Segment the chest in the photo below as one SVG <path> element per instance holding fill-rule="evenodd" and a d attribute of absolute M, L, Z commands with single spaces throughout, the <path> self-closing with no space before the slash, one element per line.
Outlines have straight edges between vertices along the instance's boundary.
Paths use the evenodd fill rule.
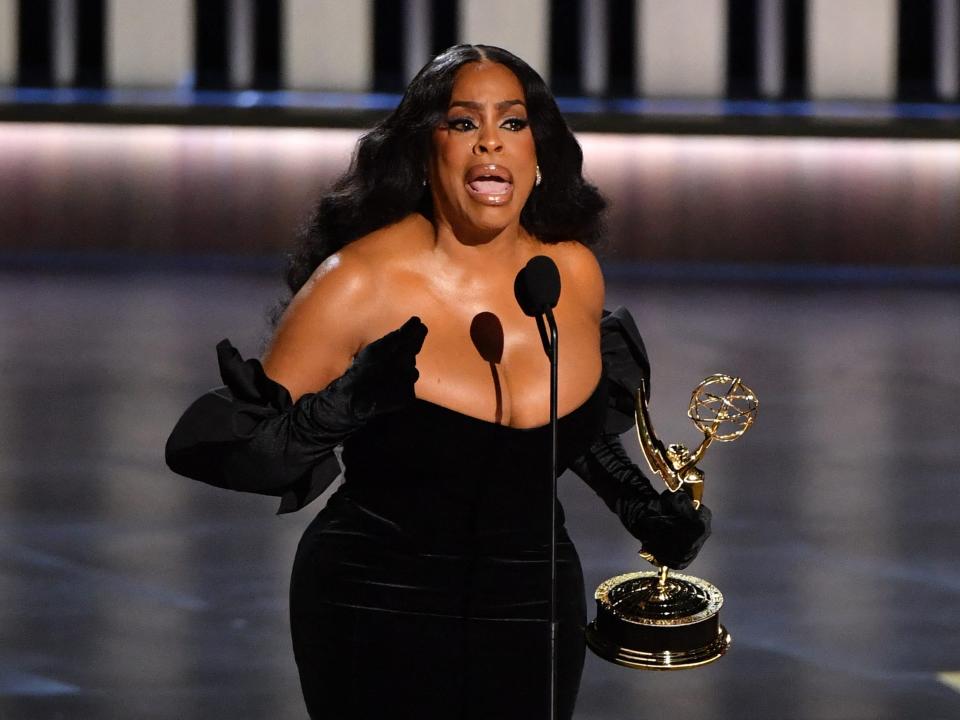
<path fill-rule="evenodd" d="M 463 298 L 426 293 L 410 293 L 391 310 L 394 324 L 399 324 L 412 315 L 418 315 L 428 327 L 428 334 L 417 360 L 420 377 L 416 387 L 418 398 L 489 422 L 516 427 L 535 427 L 546 423 L 549 417 L 549 388 L 550 368 L 535 320 L 521 313 L 512 293 L 503 292 Z M 564 415 L 581 405 L 595 388 L 600 372 L 599 323 L 572 299 L 562 297 L 555 311 L 559 334 L 559 414 Z"/>

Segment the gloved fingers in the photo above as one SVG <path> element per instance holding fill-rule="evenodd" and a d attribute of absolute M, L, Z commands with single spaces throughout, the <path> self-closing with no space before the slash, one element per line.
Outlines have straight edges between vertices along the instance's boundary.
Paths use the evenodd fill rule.
<path fill-rule="evenodd" d="M 222 380 L 231 391 L 235 398 L 245 401 L 253 399 L 256 395 L 256 386 L 254 369 L 249 362 L 244 360 L 238 350 L 232 345 L 228 339 L 224 339 L 217 344 L 218 363 Z"/>
<path fill-rule="evenodd" d="M 412 399 L 415 395 L 414 386 L 419 378 L 419 372 L 415 366 L 400 368 L 394 376 L 390 386 L 394 387 L 401 397 Z"/>
<path fill-rule="evenodd" d="M 416 355 L 420 350 L 427 333 L 427 328 L 417 316 L 413 316 L 402 325 L 368 344 L 361 352 L 374 355 L 401 353 L 405 355 Z"/>
<path fill-rule="evenodd" d="M 683 570 L 692 563 L 697 553 L 696 552 L 684 556 L 672 557 L 666 560 L 660 560 L 658 557 L 659 562 L 673 570 Z"/>
<path fill-rule="evenodd" d="M 705 529 L 705 537 L 710 535 L 712 527 L 712 513 L 706 505 L 701 504 L 698 513 L 700 520 L 703 524 Z"/>
<path fill-rule="evenodd" d="M 243 402 L 269 406 L 277 410 L 283 410 L 291 404 L 289 393 L 284 387 L 267 376 L 260 361 L 255 358 L 244 360 L 239 351 L 225 338 L 216 347 L 221 378 L 236 400 Z"/>
<path fill-rule="evenodd" d="M 400 409 L 414 400 L 415 396 L 414 386 L 419 378 L 419 372 L 416 367 L 416 356 L 423 344 L 428 329 L 415 315 L 401 326 L 364 347 L 356 357 L 353 364 L 346 374 L 353 398 L 352 404 L 358 417 L 367 417 Z"/>
<path fill-rule="evenodd" d="M 428 329 L 418 316 L 411 316 L 398 330 L 400 337 L 400 342 L 397 350 L 415 356 L 419 353 L 422 348 Z"/>
<path fill-rule="evenodd" d="M 661 563 L 673 569 L 682 570 L 694 560 L 711 533 L 712 514 L 708 507 L 701 504 L 700 509 L 694 509 L 691 499 L 683 492 L 664 491 L 660 498 L 660 513 L 647 518 L 647 538 L 643 543 L 644 550 L 650 553 Z"/>
<path fill-rule="evenodd" d="M 706 535 L 691 542 L 678 542 L 674 539 L 661 538 L 659 542 L 643 542 L 642 550 L 654 556 L 658 563 L 675 570 L 681 570 L 688 566 L 697 556 L 706 539 Z"/>
<path fill-rule="evenodd" d="M 671 557 L 664 563 L 673 569 L 681 570 L 688 566 L 698 555 L 702 547 L 709 536 L 709 531 L 696 538 L 692 544 L 687 547 L 685 552 L 678 552 L 675 557 Z"/>
<path fill-rule="evenodd" d="M 699 509 L 695 508 L 692 500 L 686 492 L 681 491 L 673 492 L 669 490 L 664 490 L 660 495 L 660 503 L 663 514 L 667 516 L 675 516 L 690 520 L 701 520 L 701 513 L 705 510 L 708 515 L 709 511 L 702 503 Z"/>
<path fill-rule="evenodd" d="M 681 570 L 691 563 L 697 552 L 692 553 L 686 552 L 670 543 L 664 542 L 655 542 L 647 541 L 642 544 L 641 551 L 652 555 L 659 564 L 664 565 L 675 570 Z"/>

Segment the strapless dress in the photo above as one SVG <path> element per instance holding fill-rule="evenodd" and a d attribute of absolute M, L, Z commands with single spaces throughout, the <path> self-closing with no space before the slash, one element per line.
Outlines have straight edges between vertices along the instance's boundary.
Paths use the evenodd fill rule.
<path fill-rule="evenodd" d="M 372 420 L 343 441 L 344 481 L 306 530 L 297 550 L 291 586 L 291 621 L 294 650 L 308 708 L 313 718 L 539 719 L 549 717 L 549 629 L 550 427 L 516 429 L 491 423 L 418 399 L 402 410 Z M 169 437 L 164 455 L 171 468 L 182 475 L 221 487 L 278 496 L 280 513 L 297 511 L 322 495 L 342 470 L 333 452 L 313 453 L 308 471 L 302 473 L 304 447 L 288 447 L 265 431 L 264 445 L 254 452 L 254 473 L 240 467 L 250 442 L 249 418 L 262 418 L 268 426 L 293 408 L 288 391 L 267 377 L 258 361 L 244 360 L 227 341 L 218 345 L 218 360 L 225 385 L 202 395 L 186 410 Z M 559 421 L 559 471 L 581 456 L 601 434 L 620 434 L 634 425 L 634 392 L 649 376 L 649 364 L 638 331 L 627 310 L 605 313 L 600 329 L 603 376 L 589 398 Z M 584 657 L 584 590 L 579 558 L 563 527 L 562 507 L 558 509 L 559 718 L 571 718 Z M 273 453 L 281 471 L 259 474 L 264 452 Z"/>
<path fill-rule="evenodd" d="M 492 423 L 418 399 L 406 409 L 378 418 L 348 438 L 343 448 L 344 481 L 304 533 L 296 555 L 291 586 L 291 621 L 295 654 L 308 709 L 312 718 L 417 718 L 527 720 L 549 717 L 549 544 L 550 530 L 549 425 L 523 430 Z M 563 526 L 562 508 L 558 508 L 559 718 L 572 717 L 584 656 L 584 587 L 579 558 Z M 585 403 L 558 421 L 559 471 L 584 452 L 602 431 L 607 410 L 607 383 L 603 377 Z"/>

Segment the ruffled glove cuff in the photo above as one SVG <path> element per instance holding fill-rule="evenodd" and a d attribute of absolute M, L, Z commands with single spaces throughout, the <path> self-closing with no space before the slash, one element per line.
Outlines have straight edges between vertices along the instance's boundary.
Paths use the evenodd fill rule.
<path fill-rule="evenodd" d="M 288 390 L 268 377 L 257 359 L 244 360 L 227 339 L 217 345 L 218 361 L 225 386 L 206 393 L 191 405 L 177 423 L 166 444 L 166 462 L 175 473 L 220 487 L 281 497 L 280 514 L 301 508 L 321 494 L 341 472 L 333 449 L 375 415 L 396 410 L 412 399 L 418 374 L 414 362 L 428 330 L 417 318 L 412 318 L 400 328 L 369 344 L 359 353 L 348 370 L 320 392 L 306 394 L 293 403 Z"/>

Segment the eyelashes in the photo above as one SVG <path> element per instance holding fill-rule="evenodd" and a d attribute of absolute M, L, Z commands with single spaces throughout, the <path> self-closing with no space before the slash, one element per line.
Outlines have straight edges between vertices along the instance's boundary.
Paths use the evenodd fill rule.
<path fill-rule="evenodd" d="M 528 127 L 529 123 L 526 119 L 518 118 L 511 118 L 506 120 L 503 124 L 513 131 L 518 132 Z"/>
<path fill-rule="evenodd" d="M 448 129 L 463 132 L 467 132 L 476 129 L 476 125 L 472 119 L 468 118 L 449 118 L 446 123 Z"/>
<path fill-rule="evenodd" d="M 478 129 L 478 125 L 472 118 L 466 117 L 447 118 L 446 125 L 448 129 L 460 132 L 469 132 Z M 529 121 L 522 118 L 508 118 L 501 123 L 501 127 L 514 132 L 519 132 L 529 127 Z"/>

